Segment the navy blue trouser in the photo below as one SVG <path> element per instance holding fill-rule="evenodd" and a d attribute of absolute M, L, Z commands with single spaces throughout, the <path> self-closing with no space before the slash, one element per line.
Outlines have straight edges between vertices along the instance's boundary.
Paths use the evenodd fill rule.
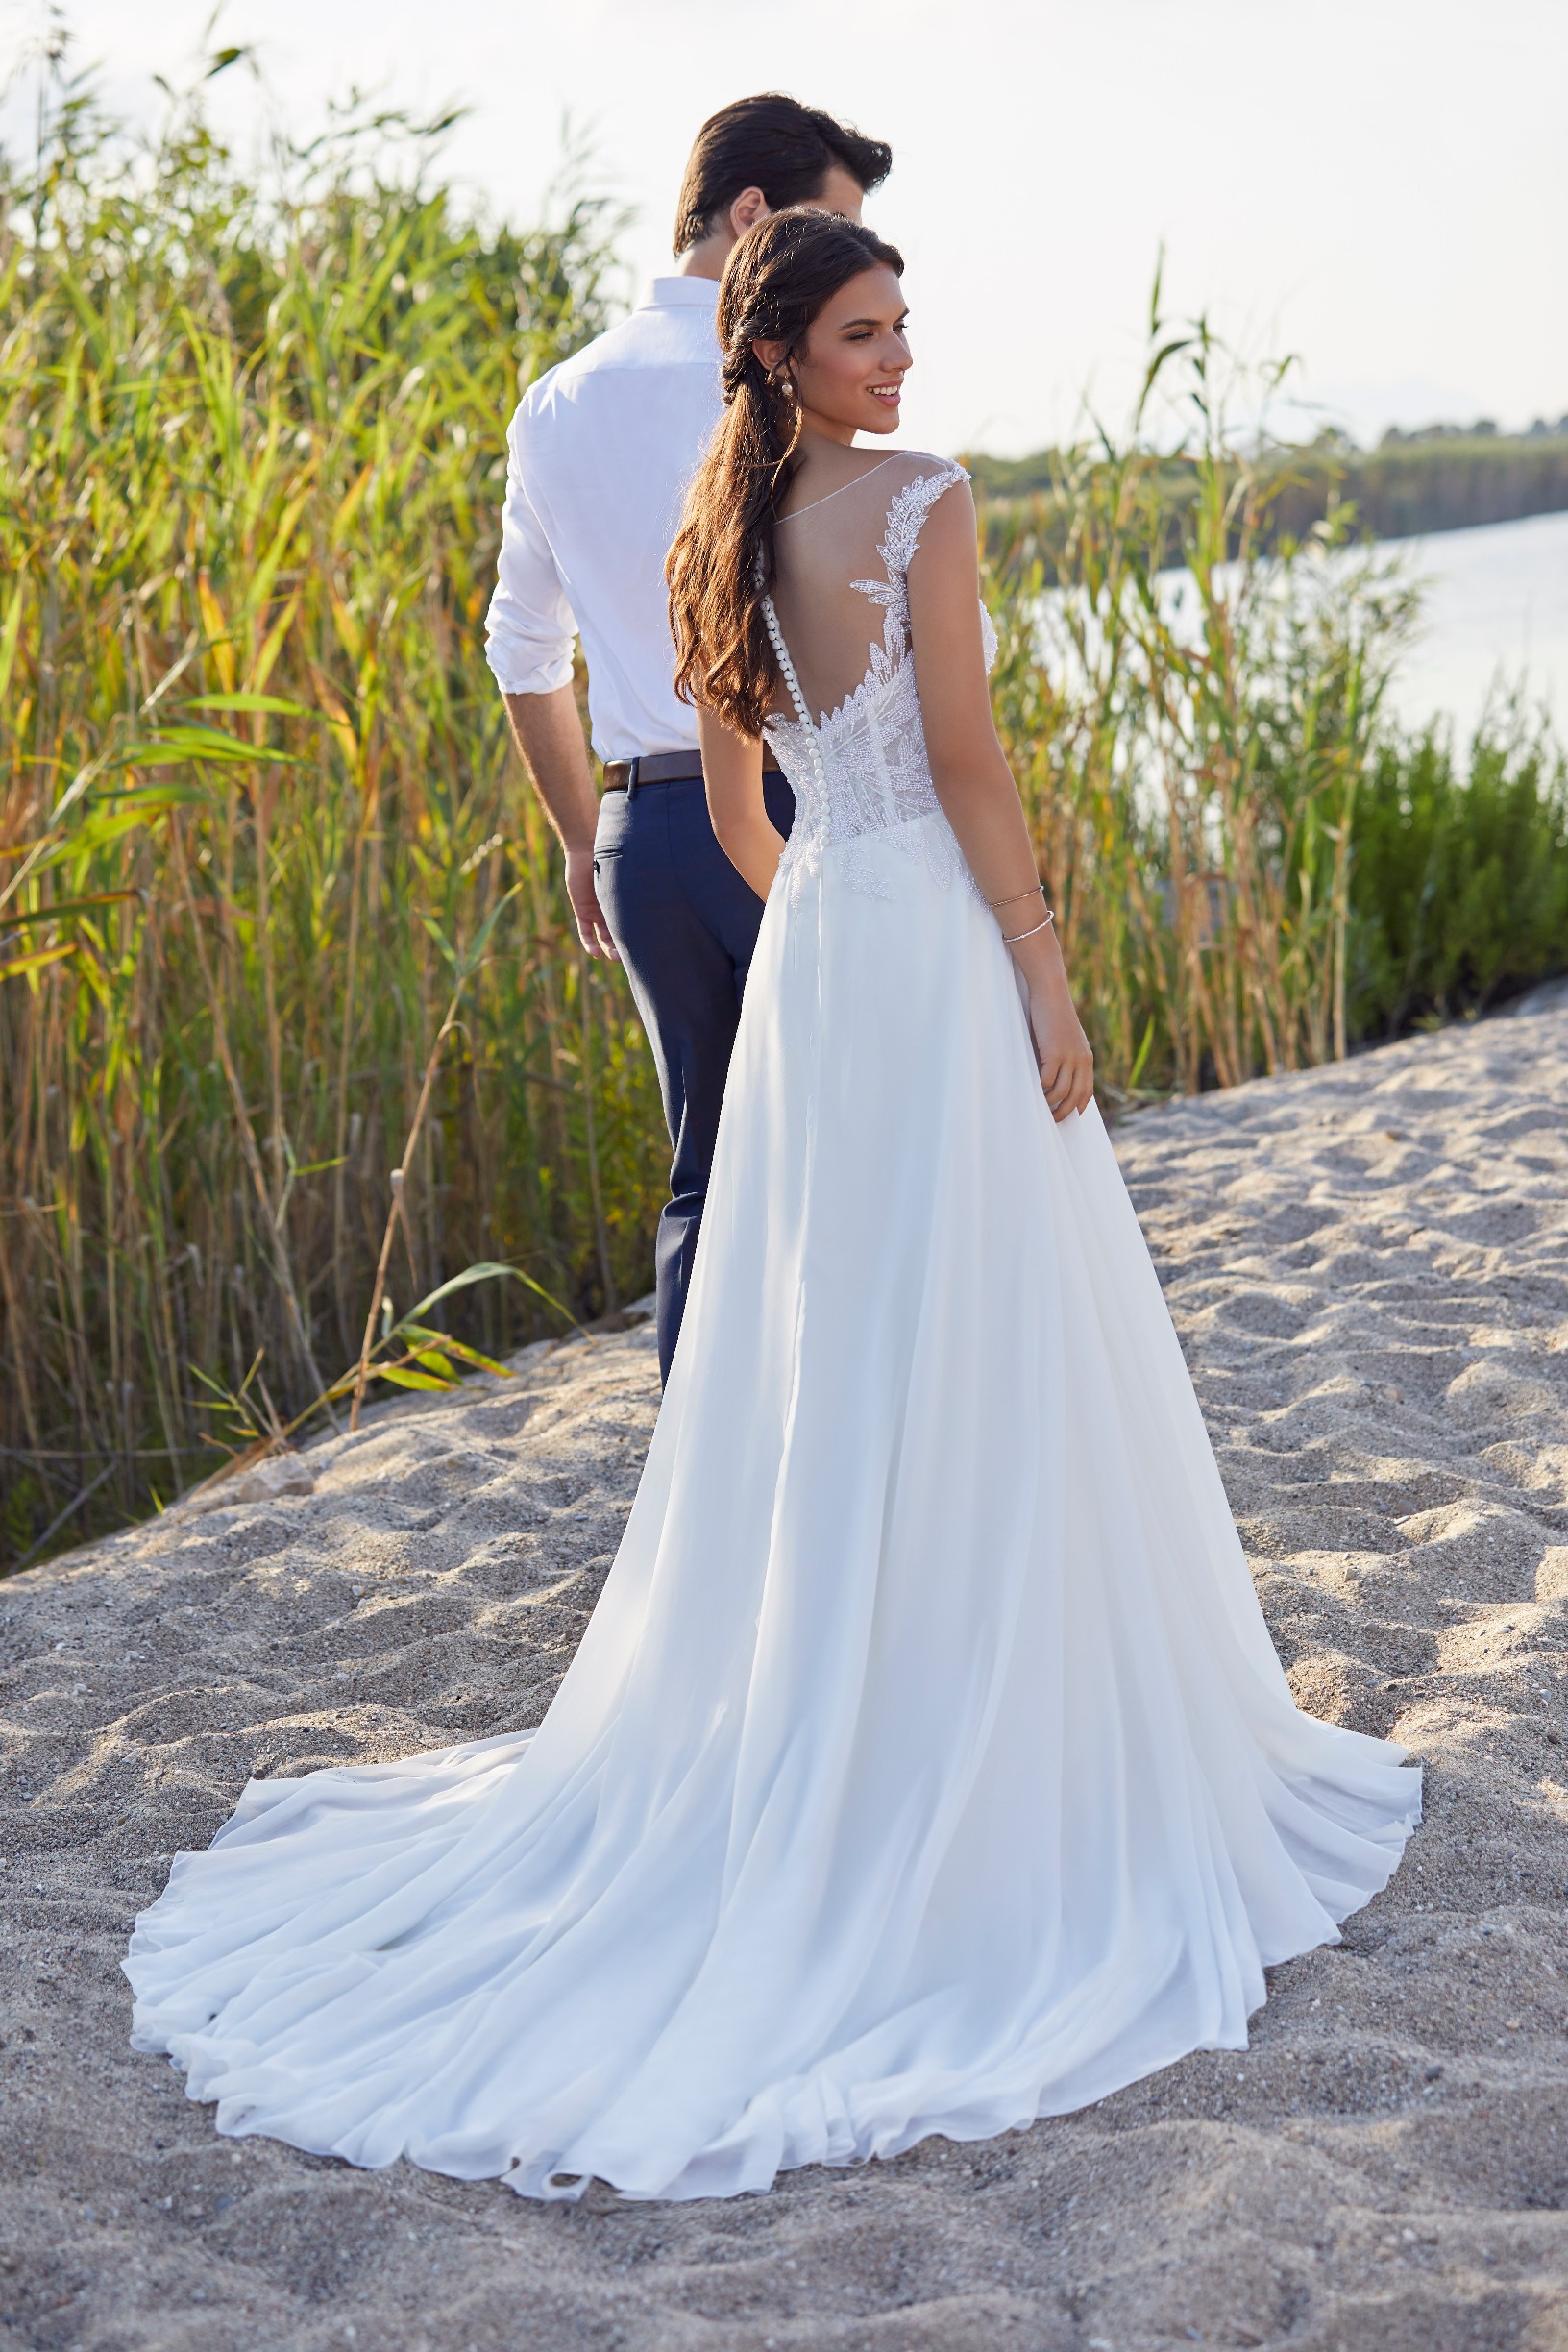
<path fill-rule="evenodd" d="M 739 1019 L 742 995 L 762 916 L 762 903 L 725 856 L 713 832 L 700 775 L 604 794 L 594 846 L 598 896 L 625 968 L 654 1057 L 673 1152 L 670 1199 L 662 1213 L 655 1244 L 657 1335 L 662 1377 L 669 1376 L 694 1263 L 727 1071 Z M 769 817 L 786 837 L 793 821 L 794 798 L 782 775 L 769 772 L 763 785 Z"/>

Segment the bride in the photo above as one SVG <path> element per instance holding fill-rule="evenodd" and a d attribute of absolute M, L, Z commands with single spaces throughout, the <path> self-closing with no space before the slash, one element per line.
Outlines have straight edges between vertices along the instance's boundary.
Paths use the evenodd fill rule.
<path fill-rule="evenodd" d="M 1178 1344 L 1091 1095 L 1090 1060 L 989 711 L 972 505 L 962 468 L 910 452 L 878 458 L 855 438 L 894 429 L 907 351 L 896 253 L 866 230 L 813 210 L 766 219 L 735 250 L 719 301 L 727 407 L 670 561 L 681 679 L 699 703 L 712 810 L 723 845 L 768 905 L 731 1071 L 693 1293 L 641 1487 L 599 1609 L 539 1729 L 287 1782 L 253 1782 L 208 1853 L 184 1855 L 131 1943 L 136 2046 L 169 2053 L 228 2134 L 262 2133 L 371 2167 L 399 2159 L 561 2199 L 600 2177 L 629 2197 L 687 2198 L 766 2189 L 781 2168 L 890 2156 L 930 2133 L 973 2140 L 1084 2105 L 1199 2047 L 1241 2047 L 1269 1967 L 1323 1942 L 1390 1876 L 1418 1810 L 1418 1780 L 1400 1749 L 1298 1714 L 1265 1631 Z M 764 814 L 761 735 L 789 772 L 799 816 L 786 846 Z"/>

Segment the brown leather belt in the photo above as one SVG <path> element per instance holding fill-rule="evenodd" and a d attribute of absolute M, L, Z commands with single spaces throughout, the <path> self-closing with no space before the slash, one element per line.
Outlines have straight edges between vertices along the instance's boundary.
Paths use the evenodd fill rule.
<path fill-rule="evenodd" d="M 606 792 L 625 790 L 679 781 L 699 781 L 701 777 L 700 754 L 693 751 L 647 755 L 630 760 L 606 762 L 603 769 L 603 788 Z M 780 773 L 776 761 L 766 751 L 764 757 L 764 773 Z"/>

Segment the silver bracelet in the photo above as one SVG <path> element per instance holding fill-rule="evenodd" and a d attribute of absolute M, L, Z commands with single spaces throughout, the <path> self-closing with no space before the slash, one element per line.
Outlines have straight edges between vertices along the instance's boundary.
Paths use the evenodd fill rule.
<path fill-rule="evenodd" d="M 1020 934 L 1009 936 L 1004 935 L 1003 943 L 1010 946 L 1036 935 L 1054 924 L 1054 911 L 1047 909 L 1043 921 Z"/>

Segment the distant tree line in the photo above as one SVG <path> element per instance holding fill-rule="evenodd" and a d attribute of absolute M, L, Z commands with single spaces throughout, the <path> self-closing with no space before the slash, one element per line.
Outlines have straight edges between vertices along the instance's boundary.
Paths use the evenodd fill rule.
<path fill-rule="evenodd" d="M 1554 424 L 1539 422 L 1524 434 L 1505 435 L 1485 420 L 1470 427 L 1439 426 L 1409 433 L 1389 431 L 1376 450 L 1362 451 L 1339 434 L 1327 433 L 1309 446 L 1278 448 L 1254 461 L 1272 537 L 1301 539 L 1333 513 L 1351 536 L 1387 540 L 1568 511 L 1568 420 L 1567 415 Z M 1054 536 L 1050 521 L 1065 479 L 1082 464 L 1082 453 L 1046 450 L 1013 461 L 978 455 L 968 460 L 979 490 L 999 509 L 1030 508 L 1040 544 L 1048 549 Z M 1190 460 L 1177 455 L 1169 460 L 1168 495 L 1179 507 L 1187 485 L 1197 479 Z"/>

